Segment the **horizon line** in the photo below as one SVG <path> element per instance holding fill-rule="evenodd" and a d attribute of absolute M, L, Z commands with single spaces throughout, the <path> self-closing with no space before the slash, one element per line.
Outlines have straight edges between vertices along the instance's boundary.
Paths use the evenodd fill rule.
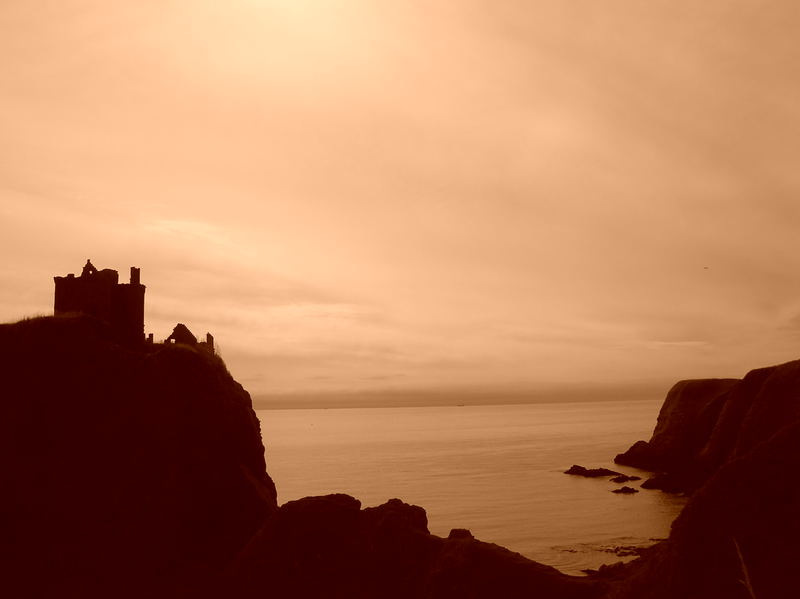
<path fill-rule="evenodd" d="M 499 388 L 465 389 L 414 389 L 400 390 L 396 389 L 345 391 L 319 391 L 251 394 L 253 409 L 298 409 L 384 407 L 451 407 L 489 405 L 518 405 L 540 403 L 566 403 L 629 400 L 663 400 L 670 388 L 674 385 L 675 381 L 667 386 L 660 382 L 619 384 L 580 384 L 516 389 L 512 390 Z"/>

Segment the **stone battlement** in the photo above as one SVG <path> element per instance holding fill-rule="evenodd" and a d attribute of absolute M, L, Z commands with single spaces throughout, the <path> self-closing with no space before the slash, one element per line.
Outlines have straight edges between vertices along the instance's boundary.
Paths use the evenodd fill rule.
<path fill-rule="evenodd" d="M 116 270 L 108 269 L 98 270 L 88 259 L 79 277 L 72 274 L 54 277 L 55 286 L 54 315 L 60 315 L 74 313 L 80 313 L 93 316 L 109 324 L 117 341 L 125 345 L 140 345 L 145 342 L 144 323 L 144 301 L 145 287 L 140 281 L 140 269 L 135 267 L 130 268 L 130 278 L 128 283 L 119 283 L 119 275 Z M 213 355 L 215 354 L 214 337 L 208 332 L 204 341 L 199 341 L 184 324 L 178 323 L 172 333 L 164 342 L 195 346 Z M 153 333 L 147 336 L 147 343 L 153 344 Z"/>
<path fill-rule="evenodd" d="M 55 287 L 54 314 L 83 313 L 96 317 L 108 323 L 120 343 L 131 345 L 144 343 L 144 304 L 145 286 L 140 283 L 140 269 L 131 266 L 129 283 L 119 283 L 119 273 L 115 270 L 109 269 L 97 270 L 88 259 L 80 276 L 72 274 L 54 277 Z"/>

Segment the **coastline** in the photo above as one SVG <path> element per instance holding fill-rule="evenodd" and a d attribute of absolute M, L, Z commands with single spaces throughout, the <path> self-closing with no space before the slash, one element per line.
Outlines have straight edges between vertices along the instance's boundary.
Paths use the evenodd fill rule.
<path fill-rule="evenodd" d="M 638 498 L 614 497 L 609 482 L 582 480 L 562 474 L 572 461 L 616 468 L 610 457 L 622 450 L 631 438 L 650 432 L 661 402 L 621 401 L 467 406 L 457 410 L 450 407 L 320 410 L 258 410 L 269 470 L 277 485 L 279 503 L 331 492 L 345 492 L 360 499 L 364 505 L 378 505 L 395 496 L 426 508 L 430 532 L 445 537 L 452 528 L 466 527 L 477 537 L 574 575 L 618 559 L 609 547 L 649 544 L 646 539 L 665 536 L 685 500 L 654 492 Z M 635 468 L 619 467 L 627 473 L 650 476 Z"/>
<path fill-rule="evenodd" d="M 7 475 L 10 553 L 5 584 L 15 597 L 135 597 L 211 599 L 221 596 L 255 599 L 263 596 L 419 599 L 547 597 L 553 599 L 719 599 L 740 596 L 745 572 L 757 599 L 800 595 L 800 582 L 792 570 L 798 559 L 800 483 L 794 474 L 800 467 L 800 360 L 750 371 L 742 380 L 679 381 L 665 397 L 652 434 L 617 456 L 616 461 L 659 470 L 632 495 L 615 496 L 610 480 L 564 475 L 568 465 L 603 466 L 620 448 L 603 450 L 606 459 L 589 463 L 587 446 L 574 445 L 574 455 L 557 454 L 557 467 L 534 468 L 534 463 L 565 429 L 580 437 L 595 422 L 589 413 L 582 422 L 561 417 L 546 435 L 530 435 L 521 420 L 496 422 L 509 451 L 495 461 L 487 435 L 469 433 L 458 439 L 469 452 L 423 476 L 408 477 L 406 455 L 392 460 L 379 450 L 384 434 L 367 425 L 369 418 L 386 412 L 405 438 L 411 429 L 397 418 L 404 409 L 320 410 L 325 416 L 365 416 L 356 426 L 375 435 L 368 452 L 361 444 L 358 462 L 370 459 L 398 482 L 414 480 L 423 490 L 431 480 L 471 468 L 500 474 L 501 480 L 489 481 L 481 474 L 470 481 L 482 496 L 456 489 L 460 497 L 476 496 L 499 517 L 524 520 L 539 511 L 537 490 L 549 479 L 592 493 L 571 495 L 625 507 L 652 497 L 667 497 L 655 484 L 690 495 L 665 540 L 643 550 L 638 560 L 604 566 L 591 576 L 569 576 L 472 533 L 462 516 L 446 536 L 431 533 L 426 508 L 435 519 L 436 505 L 389 481 L 385 486 L 395 497 L 358 498 L 335 491 L 345 485 L 329 484 L 319 494 L 279 504 L 260 428 L 250 397 L 218 358 L 181 343 L 148 351 L 117 345 L 107 327 L 88 317 L 49 317 L 0 326 L 0 364 L 8 400 L 0 403 L 12 460 Z M 568 410 L 578 415 L 589 407 L 614 407 L 614 402 L 425 408 L 451 416 L 475 413 L 481 425 L 463 431 L 485 430 L 492 411 Z M 509 466 L 518 465 L 534 485 L 515 506 L 504 504 L 492 491 L 523 479 Z M 331 472 L 330 463 L 344 463 L 336 455 L 317 450 L 320 473 Z M 579 517 L 584 508 L 564 502 L 562 520 Z M 630 432 L 609 431 L 615 444 L 634 442 Z M 316 450 L 307 438 L 294 438 L 294 451 Z M 423 456 L 433 451 L 431 443 L 419 438 L 414 450 Z M 440 432 L 445 419 L 427 419 L 430 433 Z M 305 419 L 309 410 L 285 410 L 283 414 Z M 540 440 L 539 451 L 520 441 Z"/>

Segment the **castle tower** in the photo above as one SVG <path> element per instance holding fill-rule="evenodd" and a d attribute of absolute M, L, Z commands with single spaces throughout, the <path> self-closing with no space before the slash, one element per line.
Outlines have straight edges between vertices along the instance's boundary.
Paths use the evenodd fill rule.
<path fill-rule="evenodd" d="M 72 274 L 61 277 L 54 277 L 55 286 L 54 311 L 56 315 L 70 313 L 84 313 L 100 319 L 108 323 L 118 341 L 130 345 L 144 343 L 144 302 L 145 286 L 140 283 L 140 268 L 131 267 L 129 283 L 118 283 L 119 276 L 117 271 L 109 269 L 97 270 L 88 259 L 79 278 Z"/>

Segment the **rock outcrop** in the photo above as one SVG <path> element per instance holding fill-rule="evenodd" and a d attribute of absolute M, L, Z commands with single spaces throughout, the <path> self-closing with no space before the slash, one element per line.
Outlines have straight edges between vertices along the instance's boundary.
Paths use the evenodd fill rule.
<path fill-rule="evenodd" d="M 681 380 L 671 388 L 660 411 L 655 429 L 649 442 L 639 441 L 624 453 L 617 455 L 614 462 L 647 470 L 674 473 L 684 473 L 689 465 L 696 466 L 696 457 L 708 441 L 719 419 L 720 413 L 732 391 L 739 383 L 738 379 Z"/>
<path fill-rule="evenodd" d="M 800 596 L 800 580 L 795 571 L 800 555 L 800 482 L 794 473 L 800 470 L 800 422 L 794 421 L 748 453 L 730 459 L 693 495 L 673 525 L 669 539 L 648 550 L 641 559 L 625 566 L 627 570 L 612 589 L 608 599 L 713 599 L 742 598 L 775 599 Z"/>
<path fill-rule="evenodd" d="M 260 427 L 246 391 L 234 381 L 219 358 L 184 346 L 143 346 L 141 351 L 117 346 L 108 327 L 90 317 L 48 317 L 0 326 L 0 424 L 2 428 L 3 532 L 3 573 L 0 594 L 7 597 L 177 597 L 213 577 L 233 559 L 277 508 L 275 488 L 266 471 Z"/>
<path fill-rule="evenodd" d="M 611 482 L 618 483 L 632 482 L 633 481 L 641 480 L 641 477 L 637 476 L 621 474 L 610 479 Z"/>
<path fill-rule="evenodd" d="M 283 504 L 245 552 L 225 585 L 228 590 L 236 589 L 236 596 L 251 598 L 268 596 L 363 599 L 379 597 L 387 599 L 425 598 L 440 599 L 505 597 L 510 599 L 537 596 L 559 599 L 595 598 L 601 596 L 607 587 L 601 581 L 569 576 L 496 545 L 478 541 L 466 530 L 456 529 L 445 539 L 429 534 L 424 509 L 394 499 L 376 508 L 360 509 L 360 502 L 346 494 L 301 499 Z"/>
<path fill-rule="evenodd" d="M 619 568 L 608 599 L 710 599 L 734 597 L 765 599 L 800 596 L 800 581 L 793 569 L 800 559 L 800 481 L 795 474 L 800 468 L 800 361 L 750 371 L 741 381 L 679 383 L 667 399 L 651 442 L 639 442 L 617 460 L 622 463 L 665 469 L 641 487 L 692 492 L 689 502 L 673 524 L 670 538 L 644 552 L 642 558 Z"/>
<path fill-rule="evenodd" d="M 311 497 L 277 506 L 275 488 L 267 473 L 259 425 L 247 393 L 233 380 L 219 357 L 187 345 L 119 346 L 109 328 L 94 318 L 60 316 L 34 319 L 0 327 L 0 364 L 3 477 L 3 547 L 0 594 L 16 599 L 71 598 L 289 598 L 525 597 L 538 595 L 559 599 L 591 599 L 603 593 L 606 582 L 568 576 L 457 529 L 447 540 L 429 534 L 425 510 L 394 499 L 379 507 L 362 509 L 359 501 L 346 495 Z"/>
<path fill-rule="evenodd" d="M 669 392 L 659 415 L 657 424 L 650 442 L 638 441 L 627 451 L 616 456 L 615 462 L 659 473 L 643 484 L 643 488 L 656 488 L 672 492 L 690 492 L 704 484 L 722 464 L 731 459 L 745 454 L 759 444 L 766 441 L 783 427 L 800 419 L 800 403 L 797 399 L 800 386 L 800 361 L 753 370 L 742 379 L 710 379 L 678 382 Z"/>
<path fill-rule="evenodd" d="M 588 468 L 578 465 L 573 465 L 563 473 L 567 474 L 591 478 L 615 476 L 621 476 L 621 473 L 605 468 Z"/>
<path fill-rule="evenodd" d="M 455 528 L 446 539 L 429 534 L 425 510 L 394 499 L 378 507 L 363 508 L 357 499 L 342 494 L 307 498 L 277 506 L 275 488 L 266 471 L 258 422 L 246 392 L 232 379 L 220 358 L 188 346 L 120 347 L 105 326 L 89 317 L 38 318 L 0 327 L 0 413 L 3 492 L 2 595 L 22 599 L 46 597 L 190 598 L 429 598 L 545 597 L 549 599 L 656 599 L 777 598 L 800 596 L 800 581 L 793 570 L 800 557 L 800 481 L 795 474 L 800 468 L 800 361 L 753 371 L 742 380 L 683 381 L 667 397 L 652 439 L 636 443 L 618 462 L 661 471 L 659 487 L 694 491 L 667 540 L 644 550 L 633 563 L 604 566 L 589 578 L 571 577 Z"/>

